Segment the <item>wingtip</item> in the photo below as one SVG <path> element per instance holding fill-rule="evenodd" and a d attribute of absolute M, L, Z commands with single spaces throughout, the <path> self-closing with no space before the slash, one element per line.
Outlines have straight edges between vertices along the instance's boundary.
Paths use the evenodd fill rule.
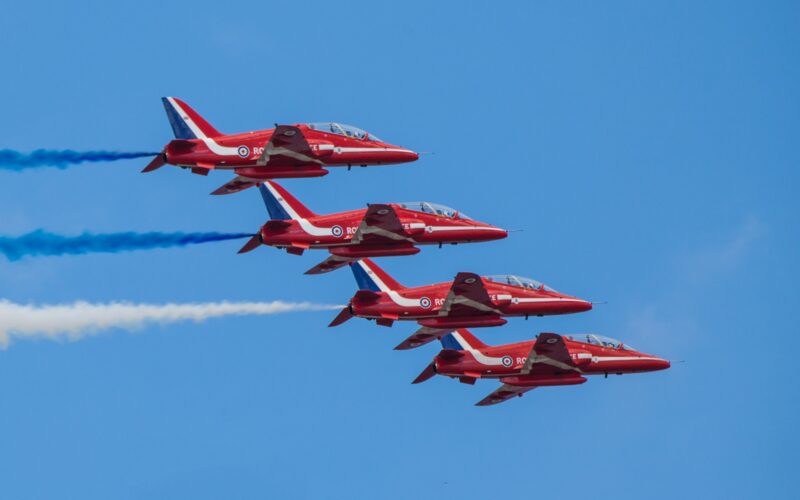
<path fill-rule="evenodd" d="M 481 407 L 483 407 L 495 405 L 500 403 L 504 401 L 504 400 L 490 396 L 488 396 L 474 404 L 474 406 Z"/>
<path fill-rule="evenodd" d="M 410 341 L 407 339 L 402 342 L 393 348 L 393 350 L 402 351 L 407 350 L 411 350 L 421 346 L 426 342 L 418 342 Z"/>
<path fill-rule="evenodd" d="M 435 360 L 426 366 L 423 370 L 412 382 L 412 384 L 418 384 L 426 381 L 433 377 L 437 374 L 435 364 Z"/>

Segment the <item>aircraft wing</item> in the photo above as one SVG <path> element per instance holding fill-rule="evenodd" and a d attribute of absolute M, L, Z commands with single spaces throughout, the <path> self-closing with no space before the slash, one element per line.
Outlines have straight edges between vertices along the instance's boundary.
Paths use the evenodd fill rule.
<path fill-rule="evenodd" d="M 422 327 L 416 332 L 394 348 L 396 350 L 406 350 L 418 347 L 440 338 L 454 330 L 432 328 L 428 327 Z"/>
<path fill-rule="evenodd" d="M 440 312 L 441 316 L 464 316 L 487 315 L 498 315 L 501 313 L 494 306 L 485 287 L 481 278 L 477 274 L 462 272 L 457 274 Z"/>
<path fill-rule="evenodd" d="M 488 406 L 504 402 L 514 397 L 520 397 L 525 393 L 536 388 L 537 387 L 527 387 L 515 386 L 504 384 L 502 386 L 477 403 L 476 406 Z"/>
<path fill-rule="evenodd" d="M 562 336 L 554 333 L 542 333 L 537 338 L 522 369 L 522 373 L 530 373 L 533 371 L 537 373 L 560 373 L 564 371 L 575 371 L 576 367 L 565 344 Z"/>
<path fill-rule="evenodd" d="M 325 260 L 305 272 L 305 274 L 320 274 L 327 273 L 340 268 L 359 259 L 331 255 Z"/>
<path fill-rule="evenodd" d="M 530 353 L 521 371 L 524 374 L 538 374 L 545 375 L 562 374 L 566 372 L 573 372 L 577 369 L 566 346 L 562 336 L 552 333 L 542 333 L 538 337 L 536 342 L 531 349 Z M 497 404 L 508 400 L 516 396 L 521 396 L 526 392 L 536 388 L 535 384 L 526 387 L 504 384 L 475 405 L 480 406 L 485 406 Z"/>
<path fill-rule="evenodd" d="M 242 176 L 237 176 L 232 180 L 218 188 L 218 189 L 211 193 L 213 195 L 222 195 L 235 193 L 257 185 L 264 181 Z"/>
<path fill-rule="evenodd" d="M 351 241 L 357 244 L 362 242 L 367 244 L 378 243 L 376 244 L 385 243 L 395 244 L 401 241 L 406 243 L 410 239 L 405 233 L 401 222 L 393 208 L 389 205 L 381 204 L 370 204 Z"/>
<path fill-rule="evenodd" d="M 324 163 L 317 159 L 314 151 L 306 139 L 301 129 L 295 126 L 287 125 L 277 125 L 269 141 L 266 145 L 263 152 L 257 161 L 257 165 L 284 166 L 322 165 Z"/>

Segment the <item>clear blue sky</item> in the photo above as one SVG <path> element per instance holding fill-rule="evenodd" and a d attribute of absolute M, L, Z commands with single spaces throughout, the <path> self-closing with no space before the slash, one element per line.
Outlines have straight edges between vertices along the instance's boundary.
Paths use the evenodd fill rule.
<path fill-rule="evenodd" d="M 283 122 L 335 120 L 360 126 L 391 142 L 436 153 L 411 165 L 333 172 L 326 178 L 288 181 L 283 184 L 317 212 L 350 209 L 371 202 L 428 199 L 456 207 L 477 218 L 522 231 L 498 243 L 425 250 L 417 256 L 380 261 L 401 283 L 419 284 L 450 279 L 457 271 L 527 274 L 567 293 L 609 302 L 586 314 L 531 320 L 476 332 L 489 344 L 523 340 L 541 331 L 598 333 L 618 337 L 644 351 L 684 362 L 663 373 L 591 379 L 584 386 L 543 389 L 492 409 L 471 406 L 496 387 L 492 381 L 469 386 L 441 378 L 416 387 L 409 383 L 437 351 L 434 347 L 399 353 L 391 350 L 413 327 L 380 328 L 361 320 L 328 330 L 329 312 L 227 319 L 148 328 L 133 334 L 115 331 L 75 343 L 18 342 L 0 353 L 0 495 L 4 498 L 507 498 L 579 496 L 597 498 L 789 498 L 797 495 L 794 479 L 798 455 L 798 304 L 800 80 L 800 8 L 796 2 L 415 2 L 94 2 L 5 2 L 0 20 L 1 100 L 0 148 L 158 149 L 172 137 L 159 97 L 181 96 L 222 131 L 245 131 Z M 343 303 L 355 289 L 349 271 L 314 277 L 301 274 L 324 255 L 292 256 L 267 248 L 238 257 L 239 241 L 183 249 L 0 262 L 0 297 L 17 302 L 283 300 Z M 225 197 L 208 196 L 228 175 L 193 176 L 173 168 L 141 176 L 144 160 L 0 174 L 0 235 L 43 228 L 57 232 L 151 230 L 254 231 L 266 218 L 256 191 Z"/>

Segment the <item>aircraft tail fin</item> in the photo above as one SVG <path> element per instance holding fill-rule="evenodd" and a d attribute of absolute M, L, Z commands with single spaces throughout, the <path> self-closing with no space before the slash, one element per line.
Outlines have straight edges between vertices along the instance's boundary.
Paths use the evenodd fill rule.
<path fill-rule="evenodd" d="M 444 349 L 460 350 L 481 349 L 488 347 L 469 331 L 465 329 L 459 329 L 442 337 L 440 341 Z"/>
<path fill-rule="evenodd" d="M 272 181 L 265 181 L 259 188 L 265 205 L 272 220 L 286 220 L 312 217 L 316 215 L 293 196 L 288 191 L 278 184 Z"/>
<path fill-rule="evenodd" d="M 168 118 L 176 139 L 201 139 L 223 135 L 212 126 L 187 104 L 179 99 L 174 97 L 163 97 L 162 100 Z"/>
<path fill-rule="evenodd" d="M 356 281 L 360 290 L 370 290 L 376 292 L 383 292 L 405 288 L 396 281 L 382 269 L 375 264 L 371 259 L 365 258 L 352 263 L 350 265 Z"/>

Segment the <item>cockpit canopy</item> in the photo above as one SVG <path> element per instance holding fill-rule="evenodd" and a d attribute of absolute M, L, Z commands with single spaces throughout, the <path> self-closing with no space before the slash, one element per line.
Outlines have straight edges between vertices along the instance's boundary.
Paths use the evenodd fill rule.
<path fill-rule="evenodd" d="M 384 142 L 376 136 L 356 127 L 348 125 L 331 122 L 317 122 L 315 123 L 308 123 L 307 126 L 312 129 L 328 133 L 332 133 L 360 140 L 366 140 L 376 142 Z"/>
<path fill-rule="evenodd" d="M 405 202 L 397 203 L 402 207 L 411 210 L 437 215 L 449 218 L 465 219 L 469 220 L 471 218 L 452 208 L 439 204 L 421 201 L 416 201 L 414 202 Z"/>
<path fill-rule="evenodd" d="M 615 349 L 622 349 L 632 351 L 636 351 L 630 346 L 625 344 L 618 340 L 600 335 L 590 334 L 576 334 L 574 335 L 568 335 L 567 338 L 579 342 Z"/>
<path fill-rule="evenodd" d="M 484 276 L 484 279 L 497 283 L 527 288 L 533 290 L 545 290 L 551 292 L 556 292 L 555 290 L 544 284 L 536 280 L 514 275 L 492 275 L 490 276 Z"/>

